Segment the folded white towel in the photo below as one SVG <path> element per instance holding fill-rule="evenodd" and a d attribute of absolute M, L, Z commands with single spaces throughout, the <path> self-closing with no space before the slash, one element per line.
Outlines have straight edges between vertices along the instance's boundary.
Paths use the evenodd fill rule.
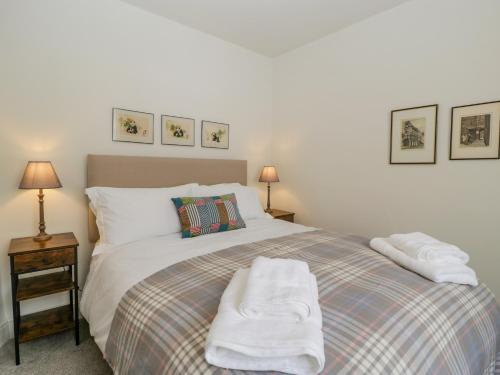
<path fill-rule="evenodd" d="M 310 282 L 310 274 L 308 264 L 301 261 L 289 259 L 272 259 L 260 256 L 253 261 L 249 274 L 248 281 L 239 308 L 240 313 L 245 317 L 254 319 L 273 318 L 292 320 L 296 322 L 305 320 L 310 316 L 313 299 Z"/>
<path fill-rule="evenodd" d="M 452 262 L 466 264 L 469 260 L 469 255 L 454 245 L 440 241 L 426 234 L 419 232 L 412 232 L 414 233 L 402 234 L 392 234 L 389 239 L 392 245 L 396 247 L 410 256 L 419 260 Z"/>
<path fill-rule="evenodd" d="M 477 286 L 478 282 L 474 270 L 463 264 L 457 263 L 448 263 L 441 261 L 437 262 L 433 261 L 426 261 L 418 260 L 397 249 L 386 238 L 373 238 L 370 242 L 370 246 L 375 250 L 391 259 L 398 264 L 435 282 L 447 282 Z"/>
<path fill-rule="evenodd" d="M 310 318 L 300 323 L 294 323 L 290 321 L 270 320 L 261 319 L 257 320 L 245 318 L 239 313 L 238 307 L 248 279 L 249 269 L 240 269 L 235 274 L 222 296 L 217 315 L 212 323 L 205 347 L 205 357 L 208 363 L 219 367 L 243 370 L 258 371 L 278 371 L 294 374 L 316 374 L 322 371 L 325 361 L 321 311 L 318 302 L 313 304 Z M 317 300 L 317 285 L 314 275 L 310 275 L 313 292 Z"/>

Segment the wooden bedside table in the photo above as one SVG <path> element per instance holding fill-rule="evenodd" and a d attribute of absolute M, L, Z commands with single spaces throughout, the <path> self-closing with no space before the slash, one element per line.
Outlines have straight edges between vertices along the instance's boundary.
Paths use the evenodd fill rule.
<path fill-rule="evenodd" d="M 266 212 L 273 216 L 273 218 L 291 222 L 293 223 L 294 221 L 294 217 L 295 213 L 281 210 L 275 209 L 270 210 L 272 211 Z"/>
<path fill-rule="evenodd" d="M 12 239 L 10 245 L 8 253 L 10 260 L 14 330 L 15 358 L 17 366 L 20 362 L 19 349 L 19 343 L 25 342 L 40 337 L 63 331 L 74 327 L 76 345 L 79 345 L 78 275 L 77 249 L 79 244 L 73 233 L 54 234 L 50 240 L 43 242 L 37 242 L 31 237 Z M 27 315 L 21 317 L 20 302 L 22 301 L 65 291 L 69 291 L 69 304 L 59 307 Z M 68 270 L 62 270 L 38 276 L 19 278 L 19 275 L 53 268 L 68 267 Z"/>

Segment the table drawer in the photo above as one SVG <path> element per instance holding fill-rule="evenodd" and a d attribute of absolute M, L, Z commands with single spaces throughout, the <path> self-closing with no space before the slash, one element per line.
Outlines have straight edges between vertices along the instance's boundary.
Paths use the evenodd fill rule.
<path fill-rule="evenodd" d="M 288 215 L 284 215 L 279 217 L 280 220 L 288 221 L 290 222 L 294 222 L 294 214 L 290 214 Z"/>
<path fill-rule="evenodd" d="M 14 273 L 21 273 L 41 270 L 70 265 L 75 264 L 75 252 L 74 248 L 66 248 L 62 249 L 31 253 L 14 256 Z"/>

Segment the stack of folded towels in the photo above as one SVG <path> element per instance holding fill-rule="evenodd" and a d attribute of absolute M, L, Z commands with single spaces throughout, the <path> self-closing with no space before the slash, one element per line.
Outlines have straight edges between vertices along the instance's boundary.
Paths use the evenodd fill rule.
<path fill-rule="evenodd" d="M 477 277 L 474 271 L 466 265 L 469 260 L 469 255 L 456 246 L 443 242 L 423 233 L 417 232 L 405 234 L 394 234 L 387 238 L 373 238 L 370 242 L 370 246 L 378 252 L 388 257 L 400 265 L 425 277 L 435 282 L 447 282 L 461 284 L 466 284 L 474 286 L 478 285 Z"/>
<path fill-rule="evenodd" d="M 277 371 L 294 374 L 316 374 L 323 370 L 325 360 L 322 327 L 322 316 L 318 300 L 318 289 L 315 276 L 310 273 L 307 263 L 289 259 L 273 259 L 259 257 L 254 260 L 250 269 L 239 269 L 234 275 L 222 296 L 217 315 L 212 323 L 206 343 L 205 356 L 208 363 L 221 367 L 242 370 L 265 371 Z"/>

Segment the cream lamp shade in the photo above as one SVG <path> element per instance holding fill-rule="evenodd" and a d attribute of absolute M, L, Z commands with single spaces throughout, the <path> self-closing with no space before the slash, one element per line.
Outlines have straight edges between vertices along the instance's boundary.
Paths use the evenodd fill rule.
<path fill-rule="evenodd" d="M 29 161 L 25 169 L 24 174 L 19 186 L 19 189 L 50 189 L 63 187 L 50 161 Z"/>
<path fill-rule="evenodd" d="M 63 187 L 50 161 L 29 161 L 25 169 L 24 173 L 18 189 L 39 189 L 38 197 L 39 205 L 39 232 L 37 236 L 33 237 L 34 241 L 42 242 L 50 240 L 51 236 L 46 233 L 46 227 L 44 217 L 44 198 L 43 189 L 53 189 Z"/>
<path fill-rule="evenodd" d="M 264 166 L 262 170 L 260 175 L 259 182 L 269 182 L 267 183 L 275 182 L 279 182 L 279 179 L 276 168 L 273 166 Z"/>

